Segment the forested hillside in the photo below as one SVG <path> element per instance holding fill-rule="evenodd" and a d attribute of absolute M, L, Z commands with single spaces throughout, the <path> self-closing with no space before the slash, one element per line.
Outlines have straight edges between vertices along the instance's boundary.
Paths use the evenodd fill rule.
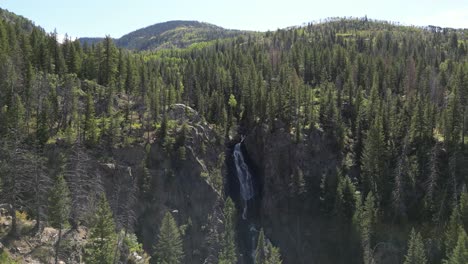
<path fill-rule="evenodd" d="M 248 32 L 237 30 L 229 30 L 211 24 L 194 21 L 170 21 L 156 24 L 135 31 L 127 34 L 118 39 L 114 40 L 117 47 L 138 51 L 150 50 L 151 51 L 163 49 L 178 48 L 186 48 L 193 44 L 236 37 L 240 35 L 248 34 Z M 103 40 L 103 38 L 80 38 L 81 43 L 93 44 Z"/>
<path fill-rule="evenodd" d="M 232 36 L 193 44 L 184 48 L 139 52 L 117 47 L 110 37 L 90 45 L 67 39 L 60 45 L 55 34 L 47 34 L 27 20 L 2 10 L 0 24 L 0 182 L 2 252 L 0 261 L 54 263 L 59 260 L 71 263 L 280 263 L 468 263 L 468 189 L 468 158 L 465 111 L 468 101 L 468 31 L 434 27 L 420 28 L 364 19 L 330 19 L 326 22 L 262 33 L 238 32 Z M 243 208 L 235 166 L 234 145 L 242 140 L 241 149 L 255 181 L 255 202 L 248 213 L 262 229 L 255 238 L 256 249 L 250 253 L 244 227 Z M 146 49 L 135 44 L 130 49 Z M 204 34 L 195 32 L 194 39 Z"/>

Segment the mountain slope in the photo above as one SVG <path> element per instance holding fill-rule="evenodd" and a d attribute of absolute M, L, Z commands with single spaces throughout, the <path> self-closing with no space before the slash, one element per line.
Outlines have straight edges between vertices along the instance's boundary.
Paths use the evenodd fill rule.
<path fill-rule="evenodd" d="M 0 19 L 1 19 L 7 23 L 9 23 L 13 24 L 23 31 L 30 32 L 35 28 L 39 29 L 42 31 L 44 30 L 40 27 L 36 26 L 32 21 L 24 17 L 11 12 L 5 9 L 0 8 Z"/>
<path fill-rule="evenodd" d="M 87 44 L 89 45 L 98 43 L 104 40 L 104 38 L 100 37 L 81 37 L 83 38 L 79 38 L 79 40 L 82 45 L 86 43 Z"/>
<path fill-rule="evenodd" d="M 231 38 L 248 32 L 245 31 L 225 29 L 212 24 L 195 21 L 185 21 L 177 20 L 152 25 L 132 32 L 125 35 L 120 38 L 115 40 L 116 46 L 133 50 L 154 50 L 168 48 L 184 48 L 189 46 L 194 43 L 204 42 L 219 39 Z M 80 38 L 80 42 L 90 44 L 102 41 L 102 38 Z"/>
<path fill-rule="evenodd" d="M 183 48 L 195 43 L 208 41 L 217 39 L 234 37 L 244 32 L 236 30 L 228 30 L 211 24 L 194 21 L 170 21 L 168 22 L 156 24 L 130 33 L 122 37 L 116 41 L 116 44 L 121 47 L 136 50 L 149 50 L 174 47 Z"/>

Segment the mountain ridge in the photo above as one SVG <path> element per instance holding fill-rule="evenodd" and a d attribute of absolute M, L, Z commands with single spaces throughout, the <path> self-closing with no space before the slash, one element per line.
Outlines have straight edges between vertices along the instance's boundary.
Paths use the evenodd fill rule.
<path fill-rule="evenodd" d="M 236 37 L 243 34 L 247 34 L 251 31 L 245 31 L 232 29 L 228 29 L 209 23 L 192 20 L 173 20 L 159 23 L 142 28 L 136 30 L 126 34 L 119 38 L 114 39 L 117 46 L 123 48 L 140 51 L 145 50 L 155 50 L 167 48 L 184 48 L 189 46 L 194 43 L 212 41 L 212 40 Z M 91 44 L 99 42 L 104 38 L 97 37 L 95 38 L 83 37 L 79 39 L 82 44 L 86 43 Z"/>

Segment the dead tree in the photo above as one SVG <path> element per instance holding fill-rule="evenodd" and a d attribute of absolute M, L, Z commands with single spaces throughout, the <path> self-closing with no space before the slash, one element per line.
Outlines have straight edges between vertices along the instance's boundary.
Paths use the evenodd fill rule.
<path fill-rule="evenodd" d="M 90 156 L 86 153 L 84 148 L 79 144 L 75 144 L 70 150 L 67 159 L 65 169 L 65 178 L 69 187 L 71 195 L 71 204 L 72 202 L 70 217 L 69 221 L 73 229 L 77 229 L 80 223 L 81 222 L 85 222 L 93 215 L 97 195 L 103 192 L 100 176 L 99 174 L 93 172 L 93 162 Z"/>

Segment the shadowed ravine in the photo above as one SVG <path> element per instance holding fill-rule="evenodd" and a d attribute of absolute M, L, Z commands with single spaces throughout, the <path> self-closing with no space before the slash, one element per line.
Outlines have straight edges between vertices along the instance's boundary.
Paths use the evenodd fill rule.
<path fill-rule="evenodd" d="M 238 208 L 240 208 L 238 230 L 238 238 L 240 242 L 240 252 L 244 263 L 255 263 L 255 253 L 258 234 L 260 228 L 259 228 L 257 216 L 259 215 L 257 211 L 256 199 L 260 198 L 255 196 L 261 194 L 254 187 L 258 188 L 258 184 L 255 184 L 254 178 L 245 158 L 241 148 L 242 141 L 234 146 L 233 156 L 235 168 L 235 174 L 238 181 L 238 188 L 232 188 L 230 192 L 238 192 L 238 195 L 234 195 L 240 198 L 239 199 L 235 199 L 238 204 Z"/>

